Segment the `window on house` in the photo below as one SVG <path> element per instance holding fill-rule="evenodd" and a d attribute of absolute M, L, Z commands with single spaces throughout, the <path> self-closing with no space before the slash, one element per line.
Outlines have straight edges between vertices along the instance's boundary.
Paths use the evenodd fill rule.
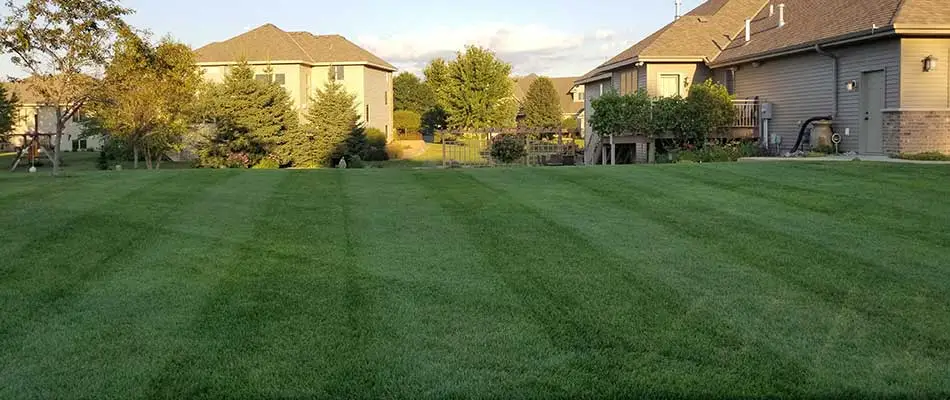
<path fill-rule="evenodd" d="M 282 86 L 285 84 L 286 80 L 285 74 L 276 74 L 275 73 L 273 82 L 277 84 Z"/>
<path fill-rule="evenodd" d="M 369 123 L 370 110 L 370 106 L 368 105 L 369 104 L 365 105 L 365 118 L 364 118 L 366 123 Z"/>
<path fill-rule="evenodd" d="M 72 121 L 76 123 L 79 123 L 83 121 L 83 116 L 81 112 L 78 111 L 74 113 L 72 117 Z"/>
<path fill-rule="evenodd" d="M 385 126 L 385 130 L 384 132 L 387 137 L 389 136 L 389 128 L 388 124 L 386 125 Z"/>
<path fill-rule="evenodd" d="M 669 97 L 682 96 L 682 91 L 681 78 L 679 74 L 661 74 L 659 77 L 658 89 L 660 97 Z"/>
<path fill-rule="evenodd" d="M 335 80 L 344 80 L 345 78 L 345 70 L 344 66 L 334 66 L 334 73 L 333 75 Z"/>
<path fill-rule="evenodd" d="M 255 80 L 262 82 L 268 83 L 272 82 L 272 75 L 270 74 L 259 74 L 255 75 Z"/>
<path fill-rule="evenodd" d="M 384 104 L 387 105 L 388 105 L 388 91 L 384 92 Z"/>

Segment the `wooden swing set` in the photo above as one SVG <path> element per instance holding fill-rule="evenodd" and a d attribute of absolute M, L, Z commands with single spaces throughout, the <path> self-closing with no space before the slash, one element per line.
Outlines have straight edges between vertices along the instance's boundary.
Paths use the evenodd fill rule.
<path fill-rule="evenodd" d="M 34 127 L 33 131 L 22 134 L 16 134 L 11 136 L 22 137 L 23 146 L 18 150 L 10 169 L 10 172 L 15 172 L 25 155 L 31 166 L 35 164 L 36 159 L 40 157 L 40 149 L 52 161 L 52 157 L 49 152 L 42 145 L 42 139 L 46 138 L 48 143 L 52 143 L 52 139 L 56 136 L 55 134 L 39 133 L 39 122 L 38 115 L 34 115 Z"/>

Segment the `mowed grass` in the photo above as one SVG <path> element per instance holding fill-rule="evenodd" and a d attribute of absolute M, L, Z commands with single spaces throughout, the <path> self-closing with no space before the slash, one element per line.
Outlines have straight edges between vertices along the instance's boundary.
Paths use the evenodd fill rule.
<path fill-rule="evenodd" d="M 947 398 L 950 389 L 950 168 L 912 165 L 767 163 L 639 167 L 464 170 L 232 171 L 213 170 L 96 172 L 60 179 L 22 174 L 0 175 L 0 317 L 0 398 L 466 398 L 637 397 L 660 398 Z"/>

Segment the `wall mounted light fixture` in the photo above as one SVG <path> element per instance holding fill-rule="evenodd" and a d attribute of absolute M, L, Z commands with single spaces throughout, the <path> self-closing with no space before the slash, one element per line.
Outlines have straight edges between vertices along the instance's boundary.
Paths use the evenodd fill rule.
<path fill-rule="evenodd" d="M 930 55 L 922 60 L 923 66 L 923 72 L 931 72 L 936 70 L 938 65 L 938 59 L 933 56 L 934 55 Z"/>
<path fill-rule="evenodd" d="M 853 92 L 857 90 L 858 90 L 858 83 L 856 80 L 852 80 L 847 82 L 846 87 L 849 92 Z"/>

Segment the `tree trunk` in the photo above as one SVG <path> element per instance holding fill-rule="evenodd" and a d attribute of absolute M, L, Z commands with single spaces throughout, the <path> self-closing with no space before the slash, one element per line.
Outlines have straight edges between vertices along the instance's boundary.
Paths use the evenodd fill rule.
<path fill-rule="evenodd" d="M 139 149 L 137 144 L 133 144 L 133 150 L 134 158 L 133 169 L 137 169 L 138 168 L 139 156 Z"/>
<path fill-rule="evenodd" d="M 57 106 L 56 109 L 56 122 L 55 143 L 52 143 L 53 151 L 52 164 L 53 162 L 53 176 L 58 176 L 60 172 L 61 158 L 61 140 L 65 125 L 62 119 L 62 108 Z"/>
<path fill-rule="evenodd" d="M 152 162 L 151 151 L 149 147 L 145 147 L 145 153 L 146 169 L 148 170 L 152 170 Z"/>

